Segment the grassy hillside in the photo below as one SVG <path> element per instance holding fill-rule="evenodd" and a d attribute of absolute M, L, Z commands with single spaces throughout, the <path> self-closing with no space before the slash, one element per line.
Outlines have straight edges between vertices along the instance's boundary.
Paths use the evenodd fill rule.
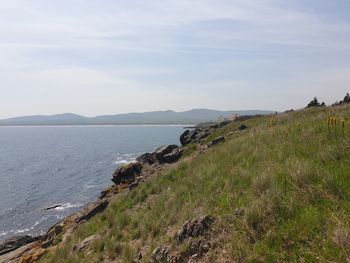
<path fill-rule="evenodd" d="M 138 253 L 142 252 L 143 256 L 141 262 L 148 262 L 154 248 L 161 244 L 169 245 L 172 250 L 181 251 L 187 249 L 186 244 L 177 244 L 175 235 L 185 221 L 206 214 L 216 217 L 208 238 L 212 244 L 208 254 L 198 261 L 204 262 L 345 262 L 350 258 L 350 106 L 341 106 L 332 108 L 316 108 L 275 116 L 256 118 L 244 122 L 250 129 L 226 137 L 226 142 L 200 154 L 194 150 L 196 146 L 189 146 L 188 155 L 178 166 L 154 177 L 125 195 L 113 201 L 106 211 L 81 226 L 71 238 L 57 249 L 43 258 L 41 262 L 131 262 Z M 88 249 L 83 252 L 73 251 L 74 243 L 96 233 L 97 237 Z M 237 130 L 239 123 L 234 123 L 216 131 L 208 140 Z M 338 118 L 337 126 L 328 128 L 327 118 L 332 115 Z M 340 123 L 340 118 L 348 118 L 343 132 Z M 233 213 L 242 207 L 240 215 Z"/>

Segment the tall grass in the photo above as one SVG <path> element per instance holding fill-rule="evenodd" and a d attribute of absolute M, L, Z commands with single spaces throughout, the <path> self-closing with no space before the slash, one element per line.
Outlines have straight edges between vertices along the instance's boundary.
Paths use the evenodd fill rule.
<path fill-rule="evenodd" d="M 210 214 L 217 218 L 213 231 L 223 232 L 216 247 L 210 252 L 209 257 L 216 260 L 221 251 L 228 251 L 226 260 L 239 260 L 243 262 L 324 262 L 328 261 L 345 262 L 350 256 L 350 128 L 347 122 L 343 133 L 341 126 L 328 129 L 327 118 L 331 115 L 350 119 L 350 107 L 342 107 L 311 109 L 280 115 L 263 117 L 243 122 L 250 128 L 246 131 L 229 136 L 226 142 L 181 164 L 178 168 L 166 171 L 136 188 L 126 195 L 114 200 L 105 212 L 79 227 L 75 234 L 55 252 L 44 257 L 42 262 L 97 262 L 105 260 L 117 260 L 130 263 L 140 251 L 143 255 L 142 262 L 148 262 L 153 249 L 160 244 L 168 244 L 175 250 L 179 248 L 175 240 L 175 235 L 180 226 L 187 220 L 202 214 Z M 97 234 L 97 238 L 89 249 L 89 253 L 78 253 L 73 250 L 73 245 L 91 234 Z M 240 123 L 234 123 L 215 132 L 207 140 L 235 131 Z M 235 216 L 234 211 L 238 208 L 244 208 L 244 216 Z M 187 153 L 192 154 L 194 146 Z"/>

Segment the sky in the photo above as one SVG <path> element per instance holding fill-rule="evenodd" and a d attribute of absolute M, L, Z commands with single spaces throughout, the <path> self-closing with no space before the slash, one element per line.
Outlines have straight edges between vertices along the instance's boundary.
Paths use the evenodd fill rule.
<path fill-rule="evenodd" d="M 340 0 L 161 0 L 0 0 L 0 118 L 39 114 L 53 114 L 71 112 L 88 116 L 169 109 L 179 111 L 195 108 L 208 108 L 226 110 L 243 110 L 248 109 L 281 110 L 302 108 L 315 96 L 329 104 L 344 97 L 345 93 L 350 91 L 350 0 Z"/>

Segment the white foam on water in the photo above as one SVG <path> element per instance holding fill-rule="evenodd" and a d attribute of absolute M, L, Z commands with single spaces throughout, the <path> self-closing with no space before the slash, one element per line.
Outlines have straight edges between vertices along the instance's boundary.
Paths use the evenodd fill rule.
<path fill-rule="evenodd" d="M 68 209 L 77 208 L 82 206 L 82 204 L 78 203 L 74 204 L 68 203 L 64 203 L 66 204 L 62 204 L 61 206 L 54 208 L 54 210 L 61 211 Z"/>
<path fill-rule="evenodd" d="M 118 159 L 120 160 L 116 159 L 118 160 L 114 163 L 118 165 L 123 164 L 129 163 L 130 161 L 123 159 Z"/>
<path fill-rule="evenodd" d="M 135 161 L 136 160 L 135 153 L 131 153 L 129 154 L 124 154 L 117 156 L 115 160 L 115 164 L 119 165 L 123 164 L 127 164 Z"/>
<path fill-rule="evenodd" d="M 21 234 L 29 232 L 35 229 L 35 227 L 39 225 L 43 220 L 47 219 L 47 217 L 42 217 L 41 219 L 37 221 L 30 227 L 22 229 L 15 229 L 8 231 L 4 231 L 0 232 L 0 237 L 5 236 L 9 236 Z"/>
<path fill-rule="evenodd" d="M 10 231 L 1 231 L 0 233 L 0 237 L 5 236 L 7 236 L 9 232 Z"/>
<path fill-rule="evenodd" d="M 95 188 L 96 186 L 97 185 L 91 184 L 92 185 L 86 184 L 83 186 L 86 188 Z"/>

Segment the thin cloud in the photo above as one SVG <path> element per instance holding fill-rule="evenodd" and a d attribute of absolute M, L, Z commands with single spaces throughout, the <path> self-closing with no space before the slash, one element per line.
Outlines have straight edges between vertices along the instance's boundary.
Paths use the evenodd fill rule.
<path fill-rule="evenodd" d="M 89 115 L 168 108 L 179 109 L 205 107 L 241 109 L 248 108 L 281 109 L 298 105 L 301 97 L 317 93 L 324 96 L 329 95 L 325 85 L 315 85 L 309 93 L 302 91 L 310 88 L 300 80 L 309 84 L 309 75 L 321 79 L 325 72 L 337 72 L 349 67 L 350 21 L 333 1 L 325 6 L 320 2 L 305 3 L 301 0 L 290 3 L 277 0 L 250 1 L 244 0 L 172 0 L 108 1 L 98 2 L 89 0 L 35 1 L 16 0 L 4 2 L 0 7 L 0 93 L 1 117 L 38 113 L 73 111 Z M 341 93 L 347 88 L 347 78 L 331 73 L 340 80 L 331 77 L 325 82 L 329 86 L 333 80 Z M 292 91 L 299 95 L 280 103 Z M 122 103 L 115 103 L 113 99 L 123 99 Z M 134 102 L 123 103 L 132 97 Z"/>

